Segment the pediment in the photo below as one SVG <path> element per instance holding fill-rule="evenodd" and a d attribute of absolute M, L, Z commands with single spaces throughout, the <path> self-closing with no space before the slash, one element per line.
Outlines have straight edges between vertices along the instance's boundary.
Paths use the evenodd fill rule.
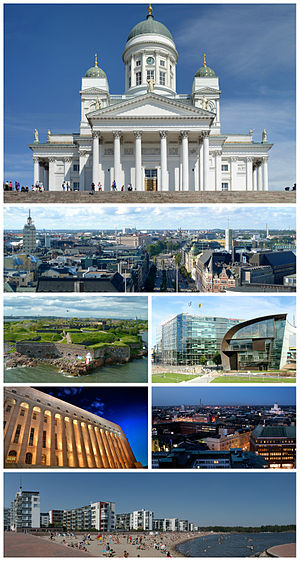
<path fill-rule="evenodd" d="M 112 105 L 99 110 L 90 112 L 87 116 L 92 119 L 99 117 L 126 118 L 151 118 L 171 118 L 182 117 L 211 118 L 213 114 L 209 111 L 204 110 L 196 107 L 182 104 L 176 100 L 170 99 L 154 94 L 146 94 L 133 99 L 123 101 L 117 104 Z"/>
<path fill-rule="evenodd" d="M 88 88 L 83 90 L 82 89 L 80 93 L 83 94 L 106 94 L 107 96 L 107 91 L 100 88 L 92 87 L 94 88 Z"/>
<path fill-rule="evenodd" d="M 194 92 L 194 96 L 196 94 L 205 94 L 203 93 L 213 94 L 220 93 L 220 90 L 214 88 L 208 87 L 203 87 L 199 89 L 198 89 Z"/>

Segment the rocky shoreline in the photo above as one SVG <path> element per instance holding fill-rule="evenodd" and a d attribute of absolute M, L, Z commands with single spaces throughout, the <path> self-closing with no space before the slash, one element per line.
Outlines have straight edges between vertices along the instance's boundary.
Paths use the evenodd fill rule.
<path fill-rule="evenodd" d="M 116 364 L 124 364 L 134 359 L 140 359 L 147 355 L 146 350 L 138 351 L 133 358 L 123 359 L 115 359 L 110 357 L 94 359 L 88 366 L 83 362 L 73 359 L 69 359 L 65 357 L 58 358 L 48 357 L 40 358 L 38 359 L 27 356 L 17 352 L 11 353 L 9 357 L 6 361 L 6 368 L 14 368 L 21 367 L 34 368 L 41 364 L 48 364 L 64 372 L 66 372 L 72 375 L 77 376 L 87 375 L 94 370 L 106 366 Z"/>

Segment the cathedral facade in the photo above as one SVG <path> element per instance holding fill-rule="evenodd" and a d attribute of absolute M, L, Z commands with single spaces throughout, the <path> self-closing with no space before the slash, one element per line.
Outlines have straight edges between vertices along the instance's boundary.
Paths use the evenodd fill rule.
<path fill-rule="evenodd" d="M 119 190 L 128 188 L 139 191 L 268 191 L 268 153 L 272 145 L 268 142 L 266 131 L 262 131 L 262 142 L 254 142 L 251 130 L 244 134 L 223 134 L 221 130 L 219 78 L 207 64 L 205 54 L 202 67 L 194 74 L 191 94 L 178 94 L 176 88 L 176 69 L 178 55 L 173 37 L 167 27 L 155 19 L 150 6 L 145 20 L 137 24 L 130 32 L 122 55 L 125 68 L 125 89 L 123 94 L 110 94 L 107 76 L 99 66 L 96 55 L 93 67 L 88 70 L 82 79 L 80 95 L 81 105 L 80 133 L 54 134 L 48 131 L 47 142 L 40 142 L 37 129 L 34 141 L 29 146 L 33 153 L 34 171 L 34 184 L 42 183 L 45 190 L 60 191 L 64 188 L 83 191 L 89 191 L 93 182 L 96 190 L 110 191 L 113 185 Z"/>

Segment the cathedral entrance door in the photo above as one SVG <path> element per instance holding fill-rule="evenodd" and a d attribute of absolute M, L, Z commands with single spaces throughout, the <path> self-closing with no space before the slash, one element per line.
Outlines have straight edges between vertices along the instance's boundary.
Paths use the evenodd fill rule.
<path fill-rule="evenodd" d="M 157 169 L 145 169 L 145 176 L 144 183 L 145 191 L 157 191 Z"/>

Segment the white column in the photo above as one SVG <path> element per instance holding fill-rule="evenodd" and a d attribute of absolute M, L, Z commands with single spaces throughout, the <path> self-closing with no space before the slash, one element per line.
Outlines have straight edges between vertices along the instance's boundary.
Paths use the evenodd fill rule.
<path fill-rule="evenodd" d="M 84 151 L 80 151 L 79 154 L 79 189 L 80 191 L 84 191 L 85 189 L 85 162 L 86 162 L 85 158 L 86 152 Z"/>
<path fill-rule="evenodd" d="M 141 82 L 142 84 L 146 84 L 147 83 L 146 72 L 146 56 L 145 52 L 142 52 L 141 70 L 142 75 L 141 78 Z"/>
<path fill-rule="evenodd" d="M 208 182 L 209 162 L 209 135 L 210 131 L 203 131 L 202 135 L 203 137 L 203 191 L 207 190 L 208 186 Z"/>
<path fill-rule="evenodd" d="M 159 85 L 159 52 L 157 51 L 155 51 L 155 84 L 158 85 Z"/>
<path fill-rule="evenodd" d="M 53 191 L 58 190 L 58 189 L 55 182 L 55 165 L 56 159 L 54 158 L 49 158 L 49 191 Z"/>
<path fill-rule="evenodd" d="M 140 131 L 136 131 L 135 133 L 134 131 L 135 141 L 135 187 L 137 191 L 141 191 L 144 190 L 142 183 L 142 144 L 141 146 L 142 132 Z"/>
<path fill-rule="evenodd" d="M 230 190 L 234 190 L 234 188 L 236 184 L 236 169 L 237 157 L 231 157 L 231 179 Z"/>
<path fill-rule="evenodd" d="M 263 165 L 262 163 L 263 169 L 263 189 L 264 191 L 268 191 L 268 159 L 269 158 L 265 157 L 263 159 Z"/>
<path fill-rule="evenodd" d="M 261 160 L 258 164 L 257 171 L 257 189 L 258 191 L 262 191 L 263 187 L 262 182 L 262 165 Z"/>
<path fill-rule="evenodd" d="M 179 150 L 180 154 L 179 159 L 179 191 L 182 191 L 183 189 L 182 185 L 183 183 L 183 168 L 182 164 L 183 158 L 183 147 L 182 138 L 180 134 L 179 141 Z"/>
<path fill-rule="evenodd" d="M 251 157 L 247 157 L 246 160 L 246 190 L 248 191 L 252 191 L 253 189 L 253 160 Z"/>
<path fill-rule="evenodd" d="M 203 191 L 203 139 L 202 137 L 203 136 L 199 137 L 199 190 L 202 191 Z"/>
<path fill-rule="evenodd" d="M 131 78 L 131 86 L 132 88 L 135 84 L 134 83 L 134 57 L 135 56 L 131 55 L 131 62 L 130 64 L 131 68 L 130 72 Z"/>
<path fill-rule="evenodd" d="M 188 141 L 188 131 L 183 131 L 181 132 L 182 142 L 182 190 L 184 191 L 188 191 L 189 189 L 189 162 Z"/>
<path fill-rule="evenodd" d="M 92 180 L 95 185 L 96 189 L 99 181 L 99 133 L 97 132 L 93 132 L 93 163 Z"/>
<path fill-rule="evenodd" d="M 39 158 L 35 156 L 33 157 L 34 165 L 34 177 L 33 182 L 35 186 L 39 181 Z"/>
<path fill-rule="evenodd" d="M 71 169 L 72 159 L 71 157 L 69 158 L 65 158 L 65 181 L 67 181 L 70 185 L 71 183 Z"/>
<path fill-rule="evenodd" d="M 113 131 L 114 143 L 114 180 L 116 181 L 117 187 L 120 191 L 121 186 L 120 183 L 121 168 L 120 149 L 120 140 L 121 132 L 119 131 Z"/>
<path fill-rule="evenodd" d="M 255 164 L 257 163 L 253 164 L 253 178 L 252 176 L 253 182 L 253 191 L 257 191 L 257 164 Z"/>
<path fill-rule="evenodd" d="M 221 174 L 221 160 L 222 152 L 220 151 L 216 151 L 215 154 L 215 190 L 221 190 L 222 177 Z"/>
<path fill-rule="evenodd" d="M 168 189 L 167 165 L 167 131 L 160 131 L 160 137 L 161 141 L 160 145 L 161 151 L 161 191 L 167 191 Z"/>

